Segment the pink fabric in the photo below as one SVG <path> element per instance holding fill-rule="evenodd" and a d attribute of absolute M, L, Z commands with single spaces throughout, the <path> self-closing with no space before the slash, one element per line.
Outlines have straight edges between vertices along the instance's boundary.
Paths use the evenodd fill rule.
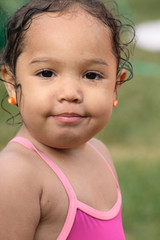
<path fill-rule="evenodd" d="M 21 144 L 27 148 L 35 151 L 52 169 L 61 181 L 68 195 L 69 201 L 69 205 L 67 217 L 65 223 L 57 240 L 100 240 L 125 240 L 125 238 L 122 224 L 121 213 L 121 206 L 122 202 L 120 190 L 118 182 L 110 166 L 106 160 L 100 152 L 92 145 L 88 143 L 104 160 L 112 173 L 115 179 L 117 186 L 118 196 L 116 204 L 114 205 L 112 209 L 106 212 L 102 212 L 95 209 L 77 200 L 75 193 L 71 185 L 66 177 L 58 166 L 54 162 L 41 152 L 37 150 L 33 144 L 28 140 L 24 138 L 20 137 L 16 137 L 9 142 L 16 142 Z"/>
<path fill-rule="evenodd" d="M 80 210 L 77 210 L 77 211 L 73 226 L 67 240 L 124 240 L 125 238 L 122 225 L 121 214 L 121 210 L 115 218 L 108 220 L 102 220 L 94 218 L 88 215 Z"/>

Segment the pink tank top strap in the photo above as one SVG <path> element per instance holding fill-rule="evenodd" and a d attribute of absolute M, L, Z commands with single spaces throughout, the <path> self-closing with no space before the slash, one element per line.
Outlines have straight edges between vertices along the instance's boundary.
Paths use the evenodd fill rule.
<path fill-rule="evenodd" d="M 55 173 L 58 177 L 62 183 L 68 196 L 69 200 L 69 207 L 67 217 L 63 228 L 57 240 L 64 240 L 69 233 L 73 225 L 77 209 L 77 199 L 73 189 L 71 185 L 66 177 L 58 166 L 49 158 L 44 154 L 36 149 L 36 148 L 28 139 L 21 137 L 15 137 L 8 143 L 18 143 L 31 150 L 35 151 L 46 163 L 46 164 L 50 166 L 50 167 Z"/>
<path fill-rule="evenodd" d="M 104 161 L 107 165 L 113 176 L 117 185 L 118 189 L 120 190 L 119 184 L 117 178 L 114 173 L 112 168 L 107 160 L 103 155 L 94 145 L 89 142 L 87 143 L 93 148 L 96 153 L 97 151 L 97 153 Z"/>

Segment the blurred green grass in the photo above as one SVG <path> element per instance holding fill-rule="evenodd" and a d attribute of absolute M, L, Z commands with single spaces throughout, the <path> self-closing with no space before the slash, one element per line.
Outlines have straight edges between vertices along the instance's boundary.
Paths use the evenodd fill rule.
<path fill-rule="evenodd" d="M 159 171 L 160 173 L 160 163 L 159 159 L 152 161 L 140 158 L 138 162 L 134 157 L 130 156 L 127 160 L 120 162 L 116 162 L 116 166 L 118 170 L 122 193 L 123 199 L 123 211 L 124 227 L 126 235 L 126 239 L 131 240 L 140 240 L 144 239 L 147 240 L 151 239 L 155 240 L 159 240 L 160 230 L 159 228 L 160 224 L 160 219 L 159 215 L 160 211 L 160 190 L 158 182 L 160 182 Z"/>
<path fill-rule="evenodd" d="M 159 186 L 160 178 L 160 150 L 159 146 L 160 140 L 159 124 L 160 114 L 160 96 L 159 92 L 160 70 L 160 52 L 154 53 L 144 51 L 136 47 L 132 61 L 134 68 L 134 79 L 129 82 L 124 84 L 121 88 L 118 95 L 119 103 L 118 108 L 114 109 L 111 120 L 102 132 L 97 136 L 107 145 L 110 150 L 117 169 L 123 196 L 123 221 L 127 240 L 158 240 L 160 235 L 160 190 Z M 160 0 L 118 0 L 121 11 L 129 18 L 131 17 L 136 24 L 143 21 L 156 20 L 160 18 L 159 12 L 160 4 Z M 0 149 L 2 149 L 5 145 L 16 133 L 17 127 L 7 126 L 4 121 L 9 117 L 0 109 Z M 12 11 L 23 3 L 17 0 L 9 10 Z M 6 6 L 8 1 L 9 5 L 12 3 L 8 0 L 5 1 Z M 0 95 L 4 95 L 1 90 Z M 2 84 L 0 88 L 2 91 Z M 0 6 L 2 1 L 0 0 Z"/>

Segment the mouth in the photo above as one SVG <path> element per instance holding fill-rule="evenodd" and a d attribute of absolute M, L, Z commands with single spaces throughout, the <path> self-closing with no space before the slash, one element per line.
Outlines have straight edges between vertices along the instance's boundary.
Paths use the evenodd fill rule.
<path fill-rule="evenodd" d="M 61 123 L 75 124 L 80 122 L 81 121 L 85 118 L 87 117 L 76 113 L 60 113 L 62 114 L 58 114 L 53 116 L 55 120 Z"/>

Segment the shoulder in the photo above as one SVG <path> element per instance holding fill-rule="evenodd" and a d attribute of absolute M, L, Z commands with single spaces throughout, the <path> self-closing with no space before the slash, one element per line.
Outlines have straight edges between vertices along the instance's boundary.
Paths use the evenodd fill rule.
<path fill-rule="evenodd" d="M 34 170 L 34 161 L 32 161 L 33 155 L 34 155 L 33 152 L 32 152 L 25 148 L 20 146 L 19 147 L 17 143 L 12 143 L 8 145 L 0 152 L 0 169 L 2 172 L 2 168 L 5 174 L 6 170 L 10 174 L 12 174 L 18 177 L 18 176 L 23 175 L 24 178 L 27 174 L 32 174 Z"/>
<path fill-rule="evenodd" d="M 106 145 L 101 141 L 95 138 L 92 138 L 89 142 L 101 153 L 109 164 L 113 171 L 114 174 L 118 179 L 114 164 L 112 160 L 111 154 L 110 153 Z"/>
<path fill-rule="evenodd" d="M 34 233 L 39 221 L 40 215 L 40 208 L 39 204 L 40 192 L 40 188 L 38 182 L 33 174 L 33 167 L 28 159 L 30 155 L 23 149 L 19 149 L 16 145 L 10 144 L 0 154 L 0 187 L 1 191 L 0 198 L 0 209 L 1 213 L 0 218 L 0 225 L 3 226 L 0 230 L 0 239 L 13 239 L 19 240 L 20 239 L 33 239 Z M 17 227 L 21 225 L 21 228 Z M 9 233 L 7 229 L 10 229 Z"/>
<path fill-rule="evenodd" d="M 41 189 L 41 187 L 39 183 L 39 179 L 38 174 L 35 174 L 36 165 L 35 162 L 37 161 L 32 161 L 34 157 L 32 153 L 26 149 L 13 143 L 14 144 L 9 144 L 0 154 L 0 174 L 1 178 L 0 182 L 0 186 L 4 185 L 6 187 L 14 189 L 14 194 L 20 194 L 17 192 L 22 191 L 26 188 L 27 190 L 29 187 L 29 192 L 27 193 L 34 194 L 40 195 Z"/>

